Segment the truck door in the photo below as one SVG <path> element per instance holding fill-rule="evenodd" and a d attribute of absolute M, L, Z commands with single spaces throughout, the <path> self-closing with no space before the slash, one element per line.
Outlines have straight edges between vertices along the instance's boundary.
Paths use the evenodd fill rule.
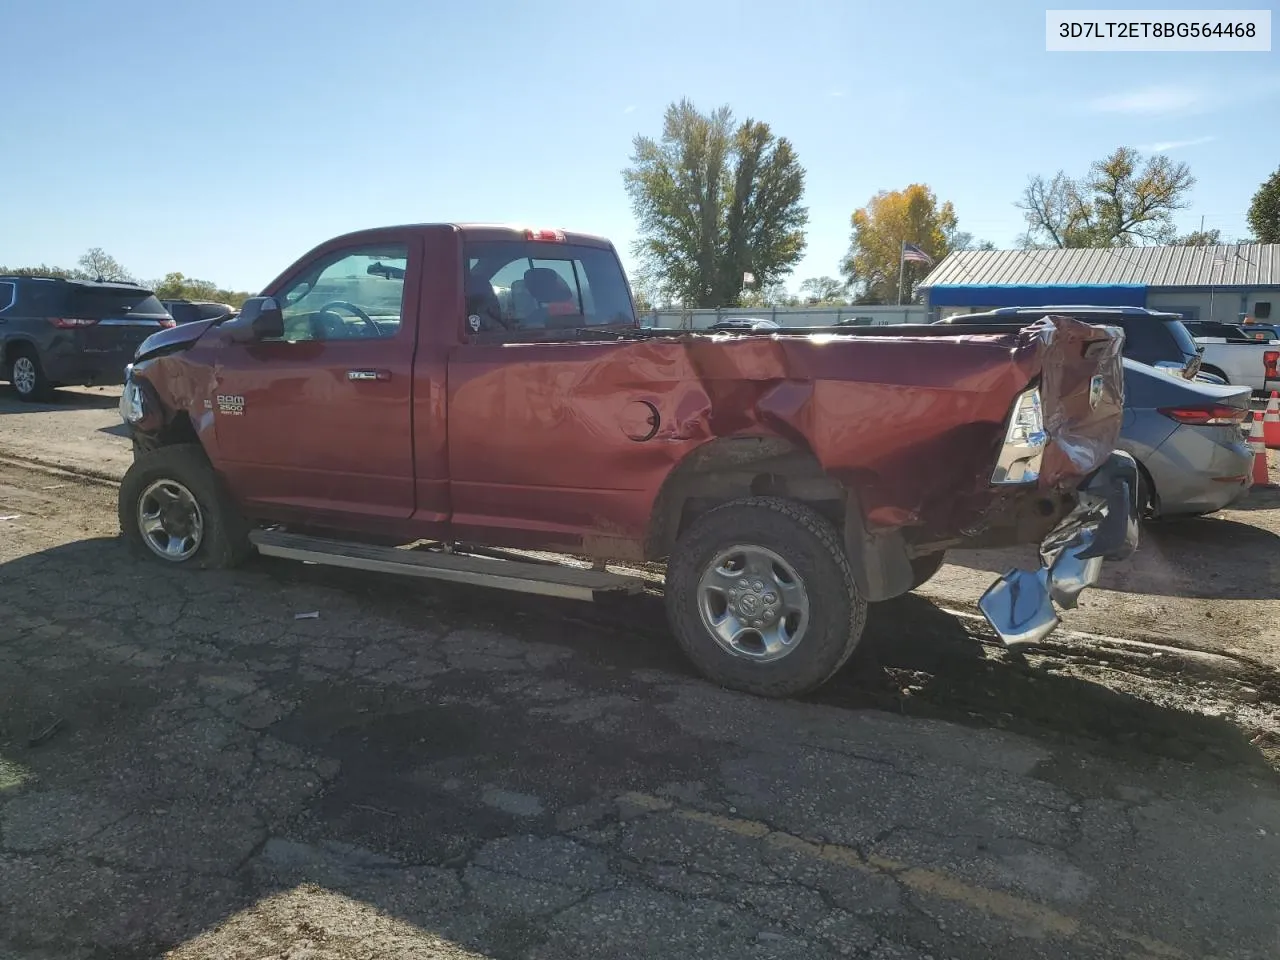
<path fill-rule="evenodd" d="M 499 545 L 639 555 L 656 488 L 678 454 L 672 443 L 646 443 L 654 434 L 667 380 L 680 375 L 655 362 L 645 344 L 619 341 L 619 333 L 634 328 L 635 316 L 625 277 L 612 247 L 565 239 L 548 230 L 546 239 L 469 239 L 464 242 L 466 340 L 451 353 L 448 377 L 448 457 L 454 538 Z"/>
<path fill-rule="evenodd" d="M 413 361 L 417 335 L 417 292 L 421 267 L 421 241 L 411 233 L 386 231 L 371 240 L 320 251 L 267 292 L 280 300 L 286 333 L 282 339 L 227 345 L 220 351 L 215 396 L 211 398 L 221 462 L 231 484 L 247 503 L 269 507 L 273 516 L 297 515 L 299 521 L 367 524 L 371 519 L 407 519 L 415 509 L 412 420 Z"/>

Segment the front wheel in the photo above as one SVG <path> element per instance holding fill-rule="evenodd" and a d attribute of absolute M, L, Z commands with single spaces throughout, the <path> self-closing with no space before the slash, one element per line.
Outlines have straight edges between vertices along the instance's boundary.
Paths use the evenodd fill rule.
<path fill-rule="evenodd" d="M 753 497 L 722 505 L 699 517 L 678 540 L 667 568 L 666 601 L 668 617 L 682 649 L 705 677 L 726 687 L 763 696 L 782 697 L 798 695 L 820 686 L 844 665 L 862 636 L 867 604 L 857 589 L 838 532 L 828 520 L 804 504 L 779 498 Z"/>
<path fill-rule="evenodd" d="M 248 539 L 248 526 L 223 490 L 201 446 L 195 443 L 157 448 L 137 456 L 121 482 L 118 506 L 120 527 L 128 542 L 153 557 L 182 568 L 226 568 L 239 564 L 253 551 Z"/>

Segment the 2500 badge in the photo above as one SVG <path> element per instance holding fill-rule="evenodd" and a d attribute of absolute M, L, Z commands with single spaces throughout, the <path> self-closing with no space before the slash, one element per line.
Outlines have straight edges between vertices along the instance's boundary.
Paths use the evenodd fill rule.
<path fill-rule="evenodd" d="M 226 395 L 217 395 L 215 399 L 220 413 L 237 416 L 243 415 L 244 409 L 245 401 L 243 396 Z"/>

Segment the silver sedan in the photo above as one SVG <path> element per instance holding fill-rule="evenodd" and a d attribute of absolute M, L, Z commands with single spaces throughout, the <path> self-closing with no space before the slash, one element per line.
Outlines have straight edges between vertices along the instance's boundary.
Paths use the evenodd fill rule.
<path fill-rule="evenodd" d="M 1209 514 L 1230 505 L 1246 495 L 1251 484 L 1251 456 L 1241 428 L 1250 411 L 1249 387 L 1192 382 L 1137 362 L 1125 359 L 1125 413 L 1119 446 L 1137 460 L 1140 467 L 1140 503 L 1147 518 Z"/>

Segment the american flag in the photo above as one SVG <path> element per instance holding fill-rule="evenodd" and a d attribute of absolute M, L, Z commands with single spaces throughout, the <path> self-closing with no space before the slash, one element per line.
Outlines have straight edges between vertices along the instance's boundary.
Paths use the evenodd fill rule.
<path fill-rule="evenodd" d="M 902 259 L 905 261 L 922 262 L 932 266 L 934 262 L 930 256 L 917 246 L 913 244 L 904 242 L 902 252 Z"/>

